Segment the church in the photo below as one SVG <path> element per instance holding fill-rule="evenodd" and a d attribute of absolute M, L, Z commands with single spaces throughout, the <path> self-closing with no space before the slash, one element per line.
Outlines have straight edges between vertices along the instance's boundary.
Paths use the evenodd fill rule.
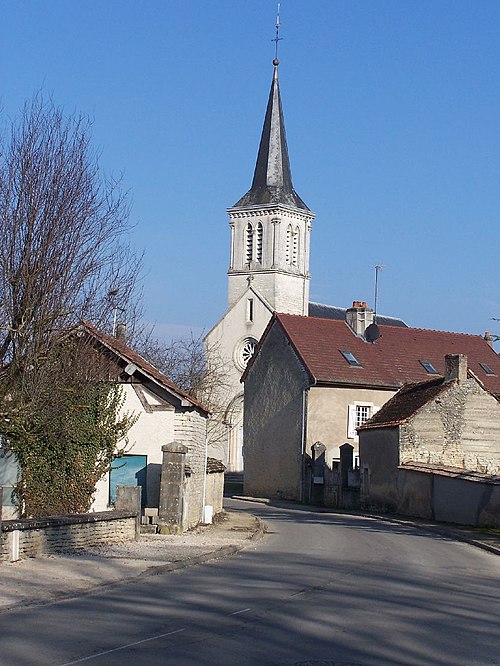
<path fill-rule="evenodd" d="M 220 427 L 210 443 L 210 455 L 223 460 L 229 472 L 243 471 L 243 387 L 240 380 L 258 342 L 265 330 L 274 312 L 346 320 L 346 309 L 309 302 L 310 273 L 309 268 L 311 230 L 314 214 L 293 188 L 278 75 L 279 62 L 276 57 L 273 62 L 273 75 L 253 179 L 250 190 L 228 209 L 230 232 L 230 254 L 228 276 L 228 310 L 206 336 L 205 342 L 208 355 L 218 355 L 223 365 L 226 382 L 220 389 L 219 400 L 223 406 L 219 419 Z M 377 321 L 392 325 L 406 326 L 400 319 L 378 317 Z"/>
<path fill-rule="evenodd" d="M 311 226 L 314 215 L 293 188 L 278 77 L 279 60 L 275 59 L 273 76 L 252 185 L 247 193 L 228 209 L 230 232 L 230 255 L 228 275 L 228 307 L 225 314 L 207 335 L 205 340 L 207 350 L 218 353 L 223 361 L 227 383 L 220 398 L 226 407 L 222 416 L 222 431 L 218 442 L 212 442 L 213 453 L 223 458 L 229 471 L 242 471 L 243 388 L 239 380 L 274 311 L 303 315 L 308 314 L 310 276 L 309 269 L 309 253 Z"/>

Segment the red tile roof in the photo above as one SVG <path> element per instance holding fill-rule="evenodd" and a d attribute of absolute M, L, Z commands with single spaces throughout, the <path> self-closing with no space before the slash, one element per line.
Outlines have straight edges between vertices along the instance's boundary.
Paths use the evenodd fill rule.
<path fill-rule="evenodd" d="M 364 424 L 358 428 L 358 431 L 376 428 L 397 426 L 405 422 L 423 406 L 437 397 L 451 385 L 444 381 L 444 377 L 438 377 L 432 380 L 416 384 L 408 384 L 403 387 L 387 402 Z"/>
<path fill-rule="evenodd" d="M 137 353 L 120 340 L 113 336 L 108 335 L 100 331 L 88 322 L 83 322 L 82 327 L 89 335 L 114 353 L 132 363 L 146 375 L 153 379 L 158 383 L 176 394 L 204 412 L 208 414 L 208 410 L 204 407 L 187 393 L 171 381 L 162 373 Z"/>
<path fill-rule="evenodd" d="M 261 344 L 273 324 L 281 326 L 304 365 L 314 383 L 366 386 L 394 389 L 408 383 L 422 382 L 433 378 L 420 364 L 420 360 L 429 360 L 440 375 L 444 375 L 445 354 L 465 354 L 468 359 L 468 367 L 491 393 L 500 395 L 500 357 L 479 335 L 475 335 L 383 325 L 379 325 L 381 336 L 375 343 L 368 343 L 355 335 L 346 323 L 342 321 L 286 314 L 275 314 L 264 334 Z M 361 367 L 350 366 L 340 351 L 350 351 L 360 363 Z M 479 363 L 486 363 L 495 371 L 494 375 L 487 375 Z"/>

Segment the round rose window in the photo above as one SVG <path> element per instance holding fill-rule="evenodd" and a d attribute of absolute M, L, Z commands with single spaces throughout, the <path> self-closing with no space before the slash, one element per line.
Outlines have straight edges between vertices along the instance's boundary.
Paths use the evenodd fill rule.
<path fill-rule="evenodd" d="M 235 355 L 235 359 L 236 363 L 241 369 L 245 369 L 249 361 L 252 356 L 254 351 L 257 344 L 256 340 L 252 338 L 246 338 L 241 341 L 237 347 Z"/>

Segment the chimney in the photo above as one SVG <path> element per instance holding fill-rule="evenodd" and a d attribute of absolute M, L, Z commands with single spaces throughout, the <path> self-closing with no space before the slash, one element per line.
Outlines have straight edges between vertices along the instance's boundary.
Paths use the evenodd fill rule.
<path fill-rule="evenodd" d="M 121 323 L 119 322 L 116 324 L 114 336 L 120 341 L 124 343 L 126 343 L 127 335 L 127 327 L 125 323 Z"/>
<path fill-rule="evenodd" d="M 494 347 L 494 343 L 490 333 L 489 331 L 486 331 L 483 338 L 488 345 L 492 348 Z"/>
<path fill-rule="evenodd" d="M 354 301 L 352 307 L 346 310 L 346 322 L 355 334 L 359 337 L 364 337 L 364 334 L 367 327 L 372 324 L 374 315 L 373 310 L 367 307 L 367 303 L 364 301 Z"/>
<path fill-rule="evenodd" d="M 463 381 L 467 380 L 467 356 L 462 354 L 447 354 L 445 357 L 445 380 L 446 382 L 454 380 Z"/>

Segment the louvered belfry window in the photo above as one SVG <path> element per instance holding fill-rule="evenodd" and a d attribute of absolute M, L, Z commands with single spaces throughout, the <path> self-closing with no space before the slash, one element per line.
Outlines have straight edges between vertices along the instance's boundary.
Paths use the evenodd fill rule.
<path fill-rule="evenodd" d="M 256 261 L 262 264 L 263 248 L 263 226 L 260 221 L 257 226 L 256 235 Z"/>
<path fill-rule="evenodd" d="M 245 230 L 245 239 L 246 259 L 246 263 L 250 263 L 253 259 L 253 228 L 251 224 L 252 223 L 248 223 Z"/>
<path fill-rule="evenodd" d="M 299 242 L 300 236 L 299 227 L 297 226 L 293 235 L 293 245 L 292 262 L 291 262 L 294 266 L 298 265 Z"/>
<path fill-rule="evenodd" d="M 291 244 L 292 230 L 291 225 L 288 225 L 286 235 L 285 259 L 286 263 L 290 265 L 291 259 Z"/>

